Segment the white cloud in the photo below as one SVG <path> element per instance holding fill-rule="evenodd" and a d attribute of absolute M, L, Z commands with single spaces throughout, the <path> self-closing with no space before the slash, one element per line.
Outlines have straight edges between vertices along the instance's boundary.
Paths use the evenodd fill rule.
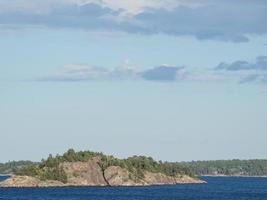
<path fill-rule="evenodd" d="M 43 81 L 76 81 L 93 80 L 97 80 L 106 79 L 109 75 L 109 71 L 103 68 L 97 67 L 93 67 L 89 65 L 85 64 L 73 63 L 75 64 L 69 64 L 65 65 L 57 70 L 53 75 L 50 75 L 39 78 L 36 80 Z"/>
<path fill-rule="evenodd" d="M 134 64 L 128 59 L 125 59 L 122 64 L 118 67 L 114 69 L 111 71 L 111 75 L 112 79 L 128 79 L 133 80 L 141 78 L 139 76 L 139 74 L 138 67 Z"/>
<path fill-rule="evenodd" d="M 145 9 L 149 9 L 147 8 L 154 9 L 158 9 L 162 8 L 165 9 L 170 9 L 177 6 L 178 1 L 174 0 L 163 0 L 165 1 L 159 0 L 134 0 L 130 1 L 122 0 L 102 0 L 102 3 L 108 7 L 116 11 L 123 10 L 122 15 L 135 15 L 140 13 Z"/>
<path fill-rule="evenodd" d="M 79 5 L 84 5 L 90 3 L 95 3 L 102 6 L 107 7 L 113 10 L 121 12 L 121 16 L 133 16 L 139 14 L 148 9 L 162 9 L 171 10 L 178 6 L 195 7 L 197 7 L 201 5 L 206 1 L 204 0 L 66 0 L 67 2 L 71 2 L 76 4 Z"/>
<path fill-rule="evenodd" d="M 44 13 L 48 13 L 55 8 L 66 5 L 74 5 L 81 6 L 93 3 L 99 5 L 103 7 L 107 7 L 115 11 L 121 12 L 121 15 L 127 16 L 131 15 L 135 15 L 140 13 L 147 9 L 163 9 L 170 10 L 178 6 L 184 6 L 193 7 L 201 5 L 205 0 L 12 0 L 12 3 L 10 3 L 10 0 L 0 0 L 0 12 L 14 11 L 27 12 L 38 13 L 40 14 Z"/>

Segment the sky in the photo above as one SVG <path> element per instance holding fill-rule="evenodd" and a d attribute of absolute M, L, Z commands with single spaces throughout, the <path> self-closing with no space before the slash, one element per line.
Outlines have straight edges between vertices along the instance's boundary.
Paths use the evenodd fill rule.
<path fill-rule="evenodd" d="M 101 151 L 122 158 L 134 155 L 144 155 L 151 156 L 158 160 L 181 161 L 202 160 L 267 158 L 266 136 L 267 132 L 266 120 L 267 110 L 267 25 L 267 2 L 259 0 L 97 0 L 0 0 L 0 163 L 12 160 L 31 160 L 38 161 L 50 154 L 61 154 L 68 149 Z"/>

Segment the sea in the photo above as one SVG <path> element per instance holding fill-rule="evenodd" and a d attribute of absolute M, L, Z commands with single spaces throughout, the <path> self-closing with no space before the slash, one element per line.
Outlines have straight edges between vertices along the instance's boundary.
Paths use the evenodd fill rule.
<path fill-rule="evenodd" d="M 160 186 L 136 187 L 80 187 L 46 188 L 0 188 L 0 200 L 267 200 L 267 178 L 245 177 L 199 177 L 203 180 L 207 181 L 207 184 L 170 185 Z M 0 177 L 3 181 L 6 177 Z"/>

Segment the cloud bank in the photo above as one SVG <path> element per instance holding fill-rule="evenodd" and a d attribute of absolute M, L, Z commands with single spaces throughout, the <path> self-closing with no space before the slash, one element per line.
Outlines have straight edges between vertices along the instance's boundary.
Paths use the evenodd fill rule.
<path fill-rule="evenodd" d="M 109 70 L 104 68 L 98 67 L 93 67 L 89 65 L 83 64 L 69 64 L 59 68 L 54 74 L 37 78 L 38 81 L 78 81 L 101 80 L 137 80 L 160 81 L 173 81 L 182 80 L 184 77 L 184 67 L 180 67 L 165 65 L 154 67 L 150 69 L 139 71 L 133 68 L 129 68 L 124 66 Z"/>
<path fill-rule="evenodd" d="M 215 71 L 219 71 L 223 72 L 234 73 L 240 76 L 241 77 L 239 82 L 242 83 L 248 83 L 252 82 L 263 83 L 267 83 L 267 56 L 260 56 L 256 58 L 254 62 L 249 62 L 244 60 L 240 60 L 230 63 L 221 62 L 219 65 L 215 67 Z"/>
<path fill-rule="evenodd" d="M 219 64 L 216 68 L 216 70 L 222 70 L 233 71 L 250 70 L 258 70 L 267 71 L 267 56 L 260 56 L 256 58 L 256 62 L 252 63 L 250 63 L 246 61 L 241 60 L 233 62 L 233 63 L 228 64 L 223 62 Z"/>
<path fill-rule="evenodd" d="M 267 56 L 259 56 L 252 62 L 240 60 L 229 63 L 222 62 L 212 69 L 207 68 L 202 70 L 183 66 L 161 65 L 150 68 L 140 70 L 128 60 L 125 60 L 122 66 L 112 69 L 92 66 L 87 64 L 81 64 L 77 63 L 64 65 L 65 66 L 59 68 L 53 73 L 49 75 L 40 77 L 35 80 L 40 81 L 64 81 L 68 82 L 79 81 L 102 80 L 141 80 L 161 82 L 186 81 L 207 82 L 214 81 L 212 82 L 223 81 L 236 81 L 239 83 L 261 83 L 267 84 Z"/>
<path fill-rule="evenodd" d="M 81 0 L 13 0 L 11 5 L 10 0 L 2 0 L 0 3 L 0 19 L 1 29 L 12 27 L 26 27 L 69 28 L 90 31 L 121 31 L 133 34 L 164 34 L 176 36 L 182 36 L 187 35 L 192 36 L 200 40 L 215 40 L 237 42 L 245 42 L 249 41 L 249 35 L 261 35 L 267 33 L 267 26 L 263 26 L 267 20 L 267 2 L 260 0 L 180 0 Z"/>

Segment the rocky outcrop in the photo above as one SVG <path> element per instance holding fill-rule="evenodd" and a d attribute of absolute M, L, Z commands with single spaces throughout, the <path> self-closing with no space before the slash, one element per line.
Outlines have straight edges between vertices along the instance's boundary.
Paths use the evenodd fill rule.
<path fill-rule="evenodd" d="M 4 181 L 0 183 L 0 187 L 45 187 L 78 186 L 135 186 L 154 185 L 175 184 L 198 183 L 204 183 L 203 181 L 195 179 L 191 177 L 187 176 L 171 177 L 161 173 L 144 172 L 144 178 L 140 180 L 133 180 L 131 177 L 131 173 L 125 169 L 118 166 L 111 166 L 104 170 L 99 164 L 99 158 L 95 157 L 95 158 L 87 162 L 65 162 L 60 164 L 67 176 L 67 183 L 63 183 L 59 181 L 48 180 L 44 181 L 39 179 L 38 177 L 20 176 L 13 176 Z"/>
<path fill-rule="evenodd" d="M 175 184 L 176 182 L 174 177 L 167 176 L 161 173 L 157 173 L 147 172 L 144 174 L 144 180 L 147 184 L 152 185 L 156 185 L 171 184 Z"/>
<path fill-rule="evenodd" d="M 109 166 L 104 172 L 104 176 L 107 182 L 108 182 L 110 186 L 129 186 L 138 185 L 142 185 L 142 183 L 140 182 L 134 182 L 134 181 L 130 179 L 130 175 L 128 171 L 127 170 L 122 168 L 118 166 Z"/>
<path fill-rule="evenodd" d="M 206 183 L 208 182 L 199 179 L 193 178 L 189 176 L 185 175 L 178 177 L 175 178 L 175 184 L 193 184 L 191 183 L 197 184 L 201 184 Z"/>
<path fill-rule="evenodd" d="M 63 169 L 67 175 L 67 183 L 70 185 L 92 186 L 104 186 L 108 185 L 103 175 L 103 172 L 101 168 L 98 163 L 98 160 L 99 159 L 95 158 L 87 162 L 66 162 L 61 165 Z"/>
<path fill-rule="evenodd" d="M 205 183 L 205 181 L 200 180 L 190 177 L 186 175 L 182 175 L 177 177 L 172 177 L 164 175 L 166 174 L 158 173 L 146 172 L 144 175 L 144 181 L 145 181 L 147 185 L 158 185 L 175 184 L 188 184 L 192 183 L 196 184 Z"/>
<path fill-rule="evenodd" d="M 49 180 L 45 181 L 41 181 L 39 178 L 27 176 L 13 176 L 9 178 L 1 183 L 0 182 L 0 187 L 57 187 L 64 186 L 64 184 L 63 183 L 59 181 Z"/>

